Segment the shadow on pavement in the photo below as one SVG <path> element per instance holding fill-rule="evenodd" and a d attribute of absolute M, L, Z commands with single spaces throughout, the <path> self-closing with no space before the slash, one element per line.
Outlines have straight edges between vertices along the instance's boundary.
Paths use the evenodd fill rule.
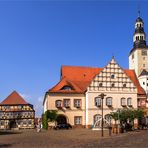
<path fill-rule="evenodd" d="M 13 145 L 9 144 L 0 144 L 0 147 L 11 147 Z"/>
<path fill-rule="evenodd" d="M 23 132 L 10 131 L 0 131 L 0 135 L 4 135 L 15 134 L 21 134 Z M 0 146 L 1 146 L 1 145 L 0 144 Z"/>

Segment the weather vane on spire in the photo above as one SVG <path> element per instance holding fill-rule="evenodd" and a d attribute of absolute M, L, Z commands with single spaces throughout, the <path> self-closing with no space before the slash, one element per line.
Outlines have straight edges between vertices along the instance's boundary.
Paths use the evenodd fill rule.
<path fill-rule="evenodd" d="M 140 17 L 140 2 L 139 0 L 138 9 L 138 17 Z"/>

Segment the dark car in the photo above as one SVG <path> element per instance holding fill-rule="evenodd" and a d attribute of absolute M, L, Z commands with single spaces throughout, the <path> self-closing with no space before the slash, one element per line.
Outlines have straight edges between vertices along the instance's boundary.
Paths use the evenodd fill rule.
<path fill-rule="evenodd" d="M 54 127 L 55 130 L 60 129 L 72 129 L 72 126 L 68 123 L 64 123 L 66 124 L 59 124 Z"/>

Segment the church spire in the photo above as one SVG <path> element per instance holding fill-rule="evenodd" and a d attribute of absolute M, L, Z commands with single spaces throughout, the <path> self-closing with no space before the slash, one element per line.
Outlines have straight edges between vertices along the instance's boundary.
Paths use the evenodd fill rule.
<path fill-rule="evenodd" d="M 134 48 L 133 46 L 134 50 L 136 48 L 147 48 L 146 41 L 146 35 L 144 31 L 144 23 L 141 17 L 140 16 L 140 10 L 138 10 L 138 18 L 136 19 L 135 26 L 135 30 L 133 38 L 134 45 L 133 43 Z"/>

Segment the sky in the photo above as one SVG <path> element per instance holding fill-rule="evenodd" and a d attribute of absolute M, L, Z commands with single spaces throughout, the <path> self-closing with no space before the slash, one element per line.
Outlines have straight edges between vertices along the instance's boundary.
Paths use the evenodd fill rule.
<path fill-rule="evenodd" d="M 123 1 L 95 0 L 27 0 L 0 0 L 0 85 L 0 102 L 6 98 L 14 89 L 21 94 L 27 102 L 33 104 L 36 112 L 36 116 L 41 116 L 43 109 L 43 99 L 46 91 L 47 91 L 57 83 L 60 79 L 60 69 L 62 65 L 86 66 L 95 67 L 104 67 L 111 59 L 113 55 L 122 68 L 128 68 L 128 55 L 133 46 L 133 41 L 132 41 L 134 30 L 134 25 L 135 21 L 138 16 L 138 8 L 140 8 L 141 14 L 145 24 L 145 31 L 148 35 L 148 1 L 130 0 Z"/>

